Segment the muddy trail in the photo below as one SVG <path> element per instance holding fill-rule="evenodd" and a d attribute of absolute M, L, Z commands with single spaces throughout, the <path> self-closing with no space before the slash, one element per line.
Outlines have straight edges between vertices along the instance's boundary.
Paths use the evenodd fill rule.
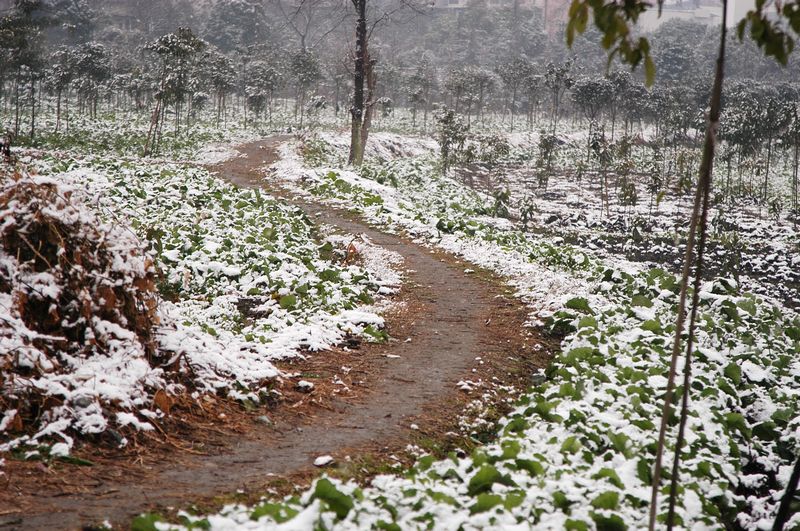
<path fill-rule="evenodd" d="M 364 373 L 351 385 L 358 390 L 349 396 L 318 396 L 313 408 L 308 397 L 297 398 L 295 404 L 278 406 L 267 412 L 271 422 L 255 421 L 264 411 L 252 412 L 237 432 L 217 428 L 213 422 L 185 434 L 172 434 L 193 451 L 162 451 L 151 456 L 105 457 L 91 467 L 61 465 L 53 469 L 24 468 L 25 476 L 0 481 L 0 529 L 77 529 L 107 520 L 126 528 L 135 514 L 207 501 L 214 507 L 213 497 L 238 492 L 258 494 L 280 477 L 314 474 L 313 460 L 320 455 L 334 455 L 338 463 L 364 452 L 400 451 L 417 437 L 442 437 L 465 407 L 467 399 L 455 384 L 466 379 L 524 385 L 533 369 L 545 365 L 547 348 L 541 349 L 538 333 L 525 328 L 526 310 L 501 283 L 487 274 L 466 275 L 464 263 L 414 244 L 401 236 L 385 234 L 341 210 L 301 201 L 267 187 L 263 168 L 276 160 L 276 148 L 285 138 L 279 137 L 240 146 L 241 156 L 213 168 L 223 178 L 242 187 L 260 187 L 303 209 L 310 219 L 349 234 L 364 234 L 375 244 L 401 254 L 407 271 L 404 287 L 398 296 L 400 309 L 386 315 L 388 332 L 396 340 L 313 354 L 309 365 L 298 368 L 329 377 L 344 363 L 359 363 Z M 324 385 L 313 393 L 325 395 Z M 192 438 L 205 442 L 193 445 Z"/>

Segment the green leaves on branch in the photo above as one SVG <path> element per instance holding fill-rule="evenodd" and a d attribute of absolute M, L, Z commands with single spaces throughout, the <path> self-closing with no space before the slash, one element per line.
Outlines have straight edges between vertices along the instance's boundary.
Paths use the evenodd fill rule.
<path fill-rule="evenodd" d="M 642 13 L 653 6 L 643 0 L 628 0 L 621 2 L 602 0 L 573 0 L 569 8 L 566 35 L 567 44 L 571 47 L 576 35 L 585 33 L 591 15 L 602 36 L 601 44 L 609 53 L 609 65 L 616 55 L 620 60 L 634 68 L 643 63 L 646 86 L 652 86 L 655 78 L 655 67 L 650 51 L 649 41 L 643 37 L 635 37 L 631 31 Z M 755 9 L 750 11 L 737 25 L 737 35 L 742 41 L 746 31 L 767 56 L 774 57 L 781 65 L 786 65 L 789 57 L 795 46 L 796 37 L 789 32 L 800 35 L 800 1 L 794 0 L 783 3 L 773 3 L 766 0 L 756 0 Z M 775 13 L 767 13 L 767 6 L 774 6 Z"/>
<path fill-rule="evenodd" d="M 584 34 L 591 13 L 593 15 L 595 24 L 603 36 L 601 43 L 603 48 L 609 52 L 608 65 L 618 55 L 623 62 L 635 68 L 640 64 L 644 64 L 645 80 L 647 86 L 652 86 L 655 78 L 655 66 L 650 53 L 650 45 L 648 40 L 643 37 L 636 38 L 631 33 L 631 28 L 638 20 L 639 16 L 652 5 L 640 0 L 632 0 L 620 3 L 601 0 L 573 0 L 568 13 L 568 21 L 566 31 L 567 44 L 571 47 L 577 34 Z"/>
<path fill-rule="evenodd" d="M 742 40 L 748 26 L 750 36 L 753 40 L 764 52 L 768 56 L 774 57 L 781 65 L 786 65 L 795 44 L 795 38 L 784 31 L 784 20 L 795 33 L 800 33 L 800 2 L 791 1 L 784 4 L 776 3 L 775 8 L 778 15 L 778 19 L 767 15 L 765 9 L 767 0 L 756 0 L 755 9 L 748 12 L 746 16 L 737 24 L 737 37 Z"/>
<path fill-rule="evenodd" d="M 631 0 L 619 3 L 605 0 L 573 0 L 569 9 L 566 33 L 567 44 L 572 47 L 576 34 L 584 34 L 591 15 L 602 36 L 601 46 L 609 52 L 609 65 L 617 54 L 621 61 L 635 68 L 642 63 L 644 68 L 646 85 L 651 87 L 655 78 L 655 67 L 650 52 L 650 44 L 646 38 L 633 36 L 631 30 L 638 20 L 641 14 L 653 6 L 641 0 Z M 737 35 L 742 41 L 746 31 L 767 56 L 774 57 L 779 63 L 786 65 L 789 57 L 795 46 L 795 36 L 790 34 L 789 29 L 796 34 L 800 34 L 800 1 L 795 0 L 784 3 L 768 3 L 775 8 L 776 17 L 767 12 L 768 0 L 756 0 L 755 9 L 750 11 L 737 25 Z"/>

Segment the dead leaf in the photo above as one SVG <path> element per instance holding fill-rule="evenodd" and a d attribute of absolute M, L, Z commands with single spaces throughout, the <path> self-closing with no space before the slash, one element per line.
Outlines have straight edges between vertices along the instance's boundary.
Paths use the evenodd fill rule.
<path fill-rule="evenodd" d="M 154 406 L 166 414 L 169 414 L 172 406 L 174 405 L 174 399 L 167 394 L 164 390 L 159 390 L 154 394 L 153 402 Z"/>

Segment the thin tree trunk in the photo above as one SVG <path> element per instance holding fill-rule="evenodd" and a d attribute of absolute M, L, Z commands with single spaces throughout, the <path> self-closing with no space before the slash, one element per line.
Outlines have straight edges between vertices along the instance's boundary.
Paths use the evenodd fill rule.
<path fill-rule="evenodd" d="M 707 220 L 708 200 L 710 194 L 716 141 L 719 126 L 724 70 L 726 28 L 727 0 L 723 0 L 723 12 L 720 33 L 720 41 L 713 86 L 710 98 L 710 107 L 699 177 L 687 241 L 682 272 L 681 285 L 673 346 L 667 386 L 664 401 L 655 461 L 653 472 L 649 518 L 649 530 L 654 531 L 658 512 L 658 494 L 660 483 L 667 426 L 672 415 L 672 405 L 677 369 L 677 363 L 681 350 L 681 337 L 683 332 L 686 314 L 686 302 L 696 237 L 699 227 L 700 235 L 700 246 L 698 250 L 698 265 L 697 274 L 701 272 Z M 667 527 L 672 530 L 679 464 L 680 450 L 683 440 L 683 428 L 688 407 L 690 368 L 690 359 L 688 355 L 685 366 L 683 400 L 681 415 L 681 425 L 676 443 Z M 689 347 L 692 346 L 693 326 L 699 300 L 699 278 L 696 277 L 692 303 L 692 315 L 689 338 Z"/>
<path fill-rule="evenodd" d="M 771 135 L 768 139 L 767 154 L 763 191 L 763 199 L 766 204 L 768 198 L 769 180 L 770 164 L 772 153 L 772 139 Z"/>
<path fill-rule="evenodd" d="M 357 12 L 355 63 L 354 76 L 354 92 L 353 105 L 351 109 L 351 142 L 348 162 L 352 165 L 363 159 L 361 136 L 362 125 L 364 112 L 364 95 L 366 50 L 367 40 L 366 9 L 366 0 L 352 0 Z"/>
<path fill-rule="evenodd" d="M 58 132 L 60 128 L 61 116 L 61 106 L 62 92 L 59 88 L 57 91 L 57 98 L 56 117 L 56 121 L 55 132 Z"/>
<path fill-rule="evenodd" d="M 19 87 L 20 83 L 20 79 L 19 73 L 15 84 L 15 131 L 14 129 L 15 136 L 19 136 L 20 122 L 20 97 L 19 93 L 20 91 Z"/>
<path fill-rule="evenodd" d="M 372 62 L 367 51 L 365 59 L 365 75 L 367 82 L 367 102 L 365 106 L 365 110 L 360 135 L 360 146 L 357 158 L 355 162 L 356 167 L 362 164 L 374 112 L 377 80 L 377 76 Z"/>
<path fill-rule="evenodd" d="M 35 134 L 35 120 L 36 110 L 35 87 L 35 80 L 32 79 L 30 86 L 30 103 L 31 107 L 30 122 L 30 140 L 33 141 Z"/>
<path fill-rule="evenodd" d="M 794 227 L 796 228 L 799 215 L 800 217 L 800 212 L 798 208 L 798 171 L 800 163 L 800 140 L 795 134 L 794 145 L 793 162 L 792 185 L 793 222 Z M 797 113 L 795 109 L 795 123 L 797 120 Z"/>
<path fill-rule="evenodd" d="M 517 88 L 518 87 L 514 86 L 512 93 L 510 109 L 510 132 L 514 133 L 514 125 L 515 111 L 517 92 Z"/>
<path fill-rule="evenodd" d="M 775 531 L 783 531 L 785 525 L 792 515 L 791 510 L 791 504 L 795 496 L 800 480 L 800 457 L 798 457 L 789 480 L 788 484 L 780 505 L 772 530 Z"/>

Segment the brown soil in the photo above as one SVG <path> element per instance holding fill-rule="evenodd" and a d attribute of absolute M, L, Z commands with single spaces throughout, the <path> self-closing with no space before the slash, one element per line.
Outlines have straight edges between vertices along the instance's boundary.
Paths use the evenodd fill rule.
<path fill-rule="evenodd" d="M 107 520 L 126 527 L 134 515 L 151 510 L 168 512 L 191 503 L 210 509 L 232 499 L 252 501 L 268 490 L 286 492 L 294 484 L 307 483 L 317 471 L 311 465 L 316 456 L 332 454 L 340 465 L 326 471 L 359 480 L 386 469 L 395 454 L 403 460 L 405 445 L 416 444 L 436 453 L 469 444 L 468 439 L 451 436 L 471 400 L 488 392 L 495 394 L 494 415 L 502 413 L 508 394 L 498 386 L 526 387 L 534 370 L 545 365 L 557 343 L 524 326 L 527 310 L 499 280 L 484 270 L 470 276 L 462 272 L 468 264 L 422 247 L 401 236 L 388 235 L 356 219 L 351 213 L 300 201 L 270 187 L 269 191 L 304 209 L 310 218 L 353 234 L 366 234 L 374 243 L 402 254 L 408 274 L 396 308 L 386 315 L 387 329 L 393 340 L 382 345 L 351 341 L 348 346 L 310 355 L 307 360 L 281 364 L 281 368 L 316 384 L 308 395 L 294 389 L 295 378 L 280 385 L 281 402 L 250 412 L 219 399 L 181 397 L 162 429 L 163 435 L 149 442 L 140 435 L 125 452 L 89 446 L 77 454 L 96 463 L 92 467 L 6 460 L 6 477 L 0 476 L 0 529 L 75 529 Z M 285 138 L 276 138 L 241 146 L 242 156 L 215 168 L 223 177 L 241 186 L 266 187 L 261 169 L 276 159 L 276 147 Z M 456 390 L 459 380 L 483 381 L 485 385 L 470 392 Z"/>

